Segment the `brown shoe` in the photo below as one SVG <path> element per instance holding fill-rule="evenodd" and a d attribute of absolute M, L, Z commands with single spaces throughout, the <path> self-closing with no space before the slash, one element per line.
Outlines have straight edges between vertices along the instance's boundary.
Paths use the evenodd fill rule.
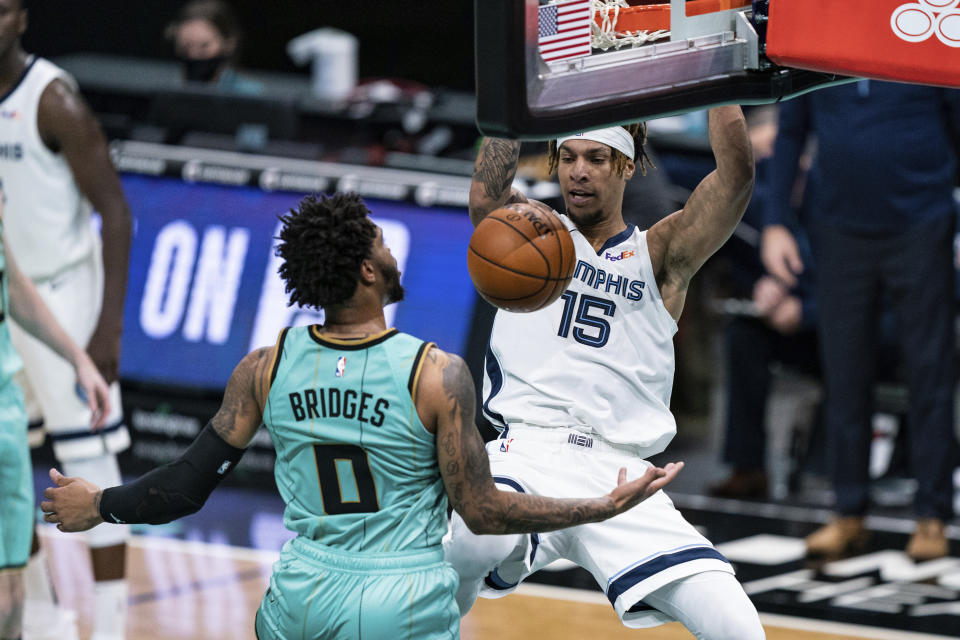
<path fill-rule="evenodd" d="M 728 478 L 721 482 L 708 487 L 708 493 L 712 496 L 716 497 L 740 499 L 766 499 L 768 495 L 768 480 L 766 472 L 761 469 L 752 469 L 748 470 L 735 470 Z"/>
<path fill-rule="evenodd" d="M 949 547 L 945 532 L 945 525 L 943 521 L 933 518 L 918 519 L 915 530 L 906 549 L 907 555 L 917 562 L 939 558 L 948 555 Z"/>
<path fill-rule="evenodd" d="M 808 555 L 840 556 L 851 550 L 862 548 L 867 541 L 868 533 L 863 525 L 863 518 L 858 516 L 842 516 L 834 519 L 805 538 L 806 551 Z"/>

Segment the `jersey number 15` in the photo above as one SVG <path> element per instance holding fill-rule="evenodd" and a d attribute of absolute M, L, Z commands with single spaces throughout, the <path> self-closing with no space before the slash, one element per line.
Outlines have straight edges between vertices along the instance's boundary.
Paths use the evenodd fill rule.
<path fill-rule="evenodd" d="M 573 291 L 567 290 L 561 296 L 564 303 L 558 335 L 567 339 L 571 333 L 571 325 L 573 339 L 582 344 L 593 347 L 600 348 L 607 343 L 610 333 L 610 324 L 604 317 L 614 317 L 616 306 L 613 301 L 585 294 L 578 294 Z M 574 319 L 574 309 L 577 313 Z M 579 304 L 576 303 L 579 296 Z"/>

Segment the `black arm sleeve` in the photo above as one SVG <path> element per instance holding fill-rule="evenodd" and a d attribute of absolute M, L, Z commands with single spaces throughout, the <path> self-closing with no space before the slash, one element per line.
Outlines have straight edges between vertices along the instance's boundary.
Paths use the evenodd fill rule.
<path fill-rule="evenodd" d="M 245 450 L 236 448 L 225 442 L 209 422 L 179 459 L 151 471 L 130 483 L 103 490 L 98 512 L 105 521 L 111 523 L 138 523 L 159 524 L 180 518 L 198 511 L 223 477 L 239 462 Z"/>

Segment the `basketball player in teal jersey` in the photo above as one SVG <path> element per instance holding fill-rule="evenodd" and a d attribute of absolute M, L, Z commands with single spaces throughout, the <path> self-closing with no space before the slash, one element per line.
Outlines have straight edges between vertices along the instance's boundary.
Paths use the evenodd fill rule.
<path fill-rule="evenodd" d="M 13 346 L 7 320 L 11 317 L 32 335 L 47 345 L 73 366 L 77 381 L 84 392 L 94 430 L 102 427 L 109 411 L 109 391 L 92 360 L 62 329 L 40 297 L 32 282 L 15 264 L 4 242 L 0 241 L 0 463 L 0 585 L 0 639 L 9 640 L 21 637 L 23 598 L 23 572 L 29 556 L 34 518 L 34 497 L 27 434 L 27 415 L 22 392 L 13 377 L 23 365 Z M 0 239 L 3 235 L 2 210 L 3 194 L 0 194 Z"/>
<path fill-rule="evenodd" d="M 81 478 L 66 478 L 51 469 L 56 488 L 46 489 L 45 519 L 66 531 L 86 530 L 102 522 L 165 522 L 198 510 L 219 481 L 237 463 L 262 422 L 269 429 L 277 454 L 275 479 L 286 504 L 285 525 L 299 535 L 285 544 L 256 618 L 259 640 L 303 638 L 425 639 L 458 637 L 459 615 L 454 596 L 458 577 L 442 557 L 448 500 L 473 531 L 487 533 L 538 532 L 605 519 L 629 509 L 670 482 L 682 465 L 648 469 L 641 478 L 627 483 L 622 469 L 617 488 L 604 497 L 560 500 L 498 491 L 493 483 L 482 441 L 474 424 L 474 384 L 463 360 L 428 343 L 386 327 L 382 306 L 403 297 L 397 265 L 362 201 L 356 195 L 336 195 L 331 198 L 307 198 L 284 218 L 278 253 L 291 302 L 325 309 L 325 325 L 284 329 L 275 346 L 254 351 L 239 363 L 228 383 L 220 410 L 180 460 L 155 470 L 128 485 L 102 490 Z"/>

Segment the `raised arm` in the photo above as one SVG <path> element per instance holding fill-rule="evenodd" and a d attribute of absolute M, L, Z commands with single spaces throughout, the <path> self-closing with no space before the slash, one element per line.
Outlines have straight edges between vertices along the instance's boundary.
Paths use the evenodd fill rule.
<path fill-rule="evenodd" d="M 677 319 L 682 309 L 687 287 L 691 278 L 709 257 L 726 242 L 739 222 L 752 194 L 754 175 L 754 160 L 745 121 L 739 106 L 722 106 L 709 110 L 709 138 L 716 162 L 716 169 L 706 176 L 693 192 L 683 208 L 657 223 L 648 232 L 649 249 L 657 281 L 667 310 Z"/>
<path fill-rule="evenodd" d="M 510 202 L 527 202 L 523 193 L 511 187 L 516 174 L 521 142 L 513 140 L 497 138 L 483 138 L 475 163 L 469 195 L 469 211 L 472 223 L 476 226 L 486 215 Z"/>
<path fill-rule="evenodd" d="M 57 321 L 30 280 L 18 267 L 4 239 L 5 268 L 9 285 L 10 316 L 29 333 L 49 347 L 73 366 L 76 372 L 77 380 L 85 395 L 87 404 L 91 412 L 91 428 L 97 429 L 102 427 L 110 410 L 109 389 L 94 364 L 82 348 L 73 341 Z"/>
<path fill-rule="evenodd" d="M 495 487 L 484 446 L 474 422 L 475 401 L 473 380 L 463 360 L 434 348 L 428 354 L 418 386 L 417 409 L 425 425 L 436 433 L 438 462 L 449 500 L 473 533 L 481 534 L 542 532 L 606 519 L 629 509 L 656 492 L 672 480 L 683 464 L 668 464 L 665 469 L 650 467 L 641 478 L 626 483 L 626 469 L 619 469 L 618 487 L 605 496 L 588 499 L 557 499 L 500 491 Z M 611 468 L 611 486 L 614 473 Z"/>
<path fill-rule="evenodd" d="M 104 291 L 98 323 L 88 345 L 84 345 L 108 383 L 116 379 L 118 367 L 132 228 L 130 213 L 119 178 L 111 162 L 105 138 L 98 123 L 80 95 L 60 81 L 54 81 L 43 91 L 38 112 L 38 128 L 42 138 L 49 148 L 62 154 L 69 165 L 77 185 L 101 217 L 102 253 L 104 269 Z"/>
<path fill-rule="evenodd" d="M 127 484 L 103 490 L 82 478 L 66 478 L 53 468 L 49 475 L 56 486 L 46 489 L 41 507 L 47 522 L 58 523 L 58 528 L 64 531 L 83 531 L 104 522 L 157 524 L 171 521 L 198 511 L 225 475 L 236 466 L 262 422 L 263 409 L 269 389 L 271 364 L 274 351 L 272 347 L 257 350 L 249 354 L 237 365 L 228 382 L 221 407 L 213 418 L 179 459 L 151 471 Z"/>

